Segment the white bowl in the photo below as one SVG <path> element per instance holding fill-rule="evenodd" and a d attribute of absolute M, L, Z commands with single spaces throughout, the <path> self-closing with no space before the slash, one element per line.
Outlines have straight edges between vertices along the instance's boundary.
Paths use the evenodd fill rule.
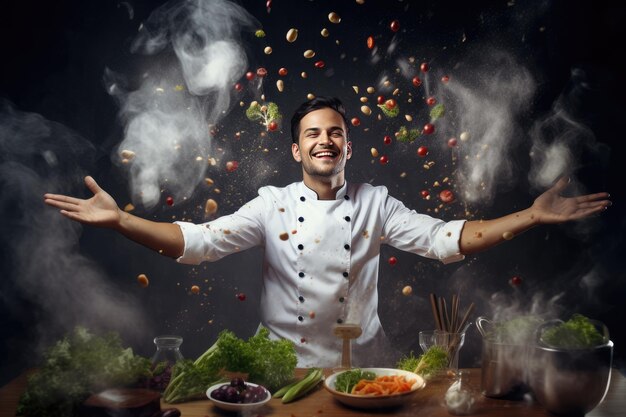
<path fill-rule="evenodd" d="M 228 381 L 213 385 L 209 388 L 206 393 L 207 397 L 213 402 L 215 406 L 221 409 L 228 411 L 239 411 L 241 412 L 253 410 L 258 408 L 269 402 L 271 398 L 271 394 L 268 390 L 263 387 L 266 393 L 265 399 L 261 401 L 253 403 L 232 403 L 221 401 L 216 399 L 211 395 L 213 391 L 219 388 L 224 385 L 229 385 Z M 253 387 L 257 387 L 260 385 L 248 382 L 244 383 Z"/>
<path fill-rule="evenodd" d="M 346 405 L 357 408 L 366 409 L 394 407 L 403 405 L 411 400 L 416 393 L 425 387 L 425 380 L 420 376 L 412 372 L 397 369 L 385 368 L 359 368 L 363 371 L 369 371 L 374 373 L 378 376 L 391 376 L 393 375 L 404 376 L 408 379 L 416 380 L 412 386 L 411 390 L 403 393 L 379 396 L 356 395 L 342 392 L 335 390 L 335 383 L 337 376 L 347 371 L 342 371 L 334 373 L 325 379 L 324 386 L 337 400 Z"/>

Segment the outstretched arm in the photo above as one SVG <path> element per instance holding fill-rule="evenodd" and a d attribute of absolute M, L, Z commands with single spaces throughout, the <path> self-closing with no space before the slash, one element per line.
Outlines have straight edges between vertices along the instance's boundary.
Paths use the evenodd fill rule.
<path fill-rule="evenodd" d="M 70 219 L 85 224 L 112 229 L 117 231 L 126 237 L 136 242 L 167 256 L 177 258 L 182 255 L 184 248 L 184 240 L 179 226 L 172 223 L 150 221 L 133 215 L 120 209 L 114 199 L 100 187 L 91 176 L 87 176 L 84 183 L 94 195 L 88 199 L 81 199 L 63 195 L 49 194 L 44 194 L 44 202 L 49 205 L 60 209 L 60 213 Z"/>
<path fill-rule="evenodd" d="M 460 238 L 460 249 L 462 254 L 469 255 L 484 250 L 540 224 L 551 224 L 577 220 L 605 210 L 611 203 L 608 199 L 609 193 L 597 193 L 574 197 L 564 197 L 560 194 L 568 184 L 568 178 L 561 178 L 555 185 L 539 196 L 529 208 L 524 210 L 491 220 L 470 221 L 466 222 Z"/>

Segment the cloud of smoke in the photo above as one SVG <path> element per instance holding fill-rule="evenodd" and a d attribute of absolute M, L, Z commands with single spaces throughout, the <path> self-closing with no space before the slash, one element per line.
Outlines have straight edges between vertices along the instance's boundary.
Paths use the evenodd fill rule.
<path fill-rule="evenodd" d="M 116 288 L 102 270 L 90 260 L 76 251 L 81 226 L 64 218 L 55 210 L 43 205 L 44 192 L 75 193 L 69 187 L 83 187 L 82 178 L 94 160 L 96 150 L 91 143 L 62 125 L 47 120 L 37 114 L 21 112 L 5 101 L 0 101 L 0 216 L 2 220 L 0 238 L 4 275 L 0 285 L 0 300 L 10 317 L 30 317 L 36 315 L 38 324 L 36 335 L 43 343 L 79 324 L 92 328 L 104 327 L 140 337 L 137 328 L 148 328 L 146 321 L 133 297 Z"/>
<path fill-rule="evenodd" d="M 181 0 L 169 2 L 154 11 L 141 27 L 130 49 L 134 52 L 152 55 L 173 51 L 176 57 L 175 61 L 164 59 L 154 68 L 146 73 L 141 88 L 131 92 L 124 91 L 122 76 L 109 71 L 104 75 L 108 91 L 120 100 L 122 118 L 126 124 L 126 135 L 113 159 L 128 164 L 133 200 L 148 208 L 154 207 L 159 201 L 161 189 L 165 187 L 176 200 L 189 197 L 204 176 L 211 145 L 211 133 L 209 126 L 217 123 L 229 111 L 234 83 L 243 73 L 247 65 L 247 58 L 240 40 L 240 33 L 247 28 L 253 28 L 256 21 L 245 9 L 235 3 L 224 0 Z M 133 151 L 132 161 L 122 157 L 122 151 Z"/>

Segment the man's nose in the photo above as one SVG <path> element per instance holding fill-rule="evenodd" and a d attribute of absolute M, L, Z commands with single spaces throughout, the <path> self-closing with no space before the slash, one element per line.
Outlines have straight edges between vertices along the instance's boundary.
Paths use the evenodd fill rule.
<path fill-rule="evenodd" d="M 327 144 L 332 143 L 329 133 L 323 130 L 319 136 L 319 142 L 325 144 Z"/>

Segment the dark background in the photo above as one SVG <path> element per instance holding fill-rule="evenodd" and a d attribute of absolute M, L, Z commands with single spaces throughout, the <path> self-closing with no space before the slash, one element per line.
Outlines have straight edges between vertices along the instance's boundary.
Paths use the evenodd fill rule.
<path fill-rule="evenodd" d="M 373 34 L 380 46 L 390 42 L 389 21 L 401 21 L 396 58 L 412 56 L 452 75 L 471 80 L 472 62 L 488 63 L 490 50 L 506 51 L 531 73 L 537 84 L 529 108 L 516 116 L 522 135 L 550 113 L 560 96 L 568 95 L 572 118 L 592 132 L 593 146 L 572 150 L 578 160 L 573 175 L 581 190 L 609 190 L 614 205 L 599 217 L 572 224 L 535 228 L 507 243 L 449 266 L 383 247 L 380 276 L 380 316 L 390 339 L 401 352 L 418 351 L 417 332 L 433 326 L 427 295 L 432 292 L 448 297 L 459 292 L 464 306 L 476 302 L 476 315 L 492 316 L 500 305 L 513 306 L 519 311 L 550 309 L 563 319 L 575 311 L 606 322 L 615 345 L 615 365 L 624 370 L 625 222 L 621 167 L 624 111 L 623 57 L 625 7 L 576 1 L 534 2 L 512 1 L 438 2 L 378 1 L 274 1 L 269 14 L 263 1 L 240 2 L 268 33 L 263 40 L 244 33 L 250 69 L 265 66 L 269 74 L 263 88 L 268 100 L 276 101 L 285 117 L 280 132 L 260 136 L 261 128 L 246 120 L 237 102 L 255 99 L 253 90 L 234 95 L 234 105 L 219 125 L 214 144 L 240 161 L 240 170 L 226 174 L 222 163 L 208 172 L 222 193 L 200 186 L 189 201 L 134 211 L 140 216 L 166 221 L 183 218 L 202 222 L 201 207 L 208 194 L 220 202 L 220 214 L 229 213 L 254 196 L 259 185 L 284 185 L 300 178 L 299 166 L 291 161 L 288 122 L 292 109 L 310 93 L 337 95 L 345 101 L 349 115 L 361 117 L 362 125 L 351 129 L 355 155 L 348 165 L 347 180 L 386 186 L 410 207 L 450 220 L 458 218 L 491 218 L 527 207 L 538 193 L 528 182 L 529 140 L 518 141 L 513 150 L 513 179 L 496 185 L 494 198 L 468 205 L 460 195 L 456 202 L 439 210 L 436 199 L 427 201 L 418 196 L 425 180 L 454 174 L 454 167 L 442 162 L 426 173 L 415 158 L 415 145 L 395 144 L 387 150 L 391 163 L 383 167 L 371 158 L 369 148 L 383 149 L 382 136 L 393 132 L 392 124 L 364 118 L 351 85 L 374 85 L 381 70 L 395 71 L 395 57 L 370 64 L 364 39 Z M 79 323 L 98 331 L 115 329 L 136 352 L 150 357 L 154 349 L 151 339 L 158 334 L 175 333 L 184 336 L 183 355 L 195 358 L 211 345 L 220 329 L 228 328 L 245 338 L 256 330 L 262 252 L 259 248 L 195 267 L 179 265 L 108 231 L 71 224 L 42 206 L 44 191 L 87 196 L 80 178 L 89 173 L 123 206 L 131 200 L 125 171 L 111 161 L 124 133 L 117 103 L 106 91 L 103 78 L 105 67 L 128 75 L 135 83 L 155 59 L 129 53 L 139 25 L 162 1 L 48 1 L 12 2 L 3 9 L 0 92 L 2 122 L 0 254 L 0 324 L 4 335 L 0 348 L 0 383 L 6 382 L 37 362 L 42 349 Z M 479 366 L 480 338 L 472 327 L 461 355 L 461 366 Z M 326 63 L 325 71 L 317 71 L 301 56 L 307 42 Z M 290 68 L 285 92 L 279 95 L 274 87 L 276 70 L 283 66 Z M 263 157 L 276 168 L 259 179 L 253 176 L 255 159 Z M 301 29 L 298 47 L 289 47 L 283 36 L 291 26 Z M 583 72 L 582 88 L 572 95 L 572 70 Z M 134 278 L 141 272 L 150 277 L 150 287 L 141 289 Z M 341 25 L 333 26 L 325 17 L 332 10 L 342 15 Z M 317 34 L 323 26 L 333 31 L 329 41 L 310 33 Z M 59 163 L 50 165 L 44 149 L 53 149 Z M 28 123 L 47 127 L 46 133 L 23 128 Z M 522 286 L 514 288 L 508 283 L 512 276 L 522 277 Z M 407 283 L 414 288 L 411 297 L 400 295 Z M 385 259 L 396 255 L 399 264 L 391 268 Z M 201 285 L 201 295 L 190 294 L 191 285 Z M 264 44 L 274 47 L 273 55 L 263 55 Z M 302 69 L 311 74 L 306 81 L 297 76 Z M 243 292 L 248 296 L 242 303 L 235 295 Z M 271 151 L 259 157 L 259 146 Z"/>

